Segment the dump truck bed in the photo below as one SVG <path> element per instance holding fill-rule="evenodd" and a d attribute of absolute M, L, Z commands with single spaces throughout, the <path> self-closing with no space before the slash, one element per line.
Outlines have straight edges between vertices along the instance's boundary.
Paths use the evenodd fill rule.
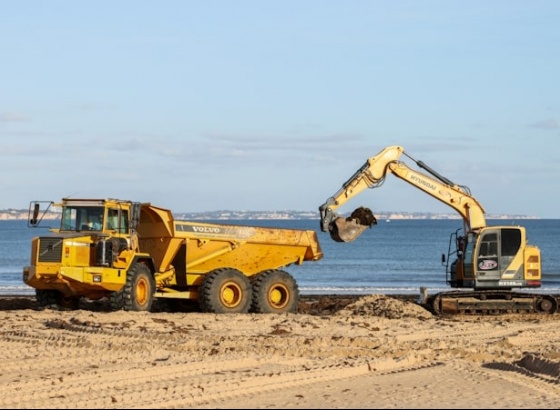
<path fill-rule="evenodd" d="M 203 274 L 222 267 L 235 268 L 249 277 L 268 269 L 276 269 L 294 264 L 300 264 L 306 261 L 316 261 L 324 256 L 315 231 L 311 230 L 266 227 L 243 225 L 174 220 L 170 211 L 151 205 L 142 209 L 142 218 L 138 228 L 140 248 L 154 257 L 159 272 L 166 272 L 172 265 L 178 272 L 183 271 L 189 274 Z"/>
<path fill-rule="evenodd" d="M 264 270 L 282 267 L 292 264 L 300 264 L 306 261 L 314 261 L 322 258 L 323 254 L 315 231 L 309 230 L 218 224 L 179 221 L 175 223 L 175 236 L 185 238 L 191 246 L 187 246 L 187 271 L 194 269 L 204 271 L 213 270 L 213 265 L 234 267 L 249 276 Z M 211 260 L 203 261 L 211 248 L 214 256 Z"/>

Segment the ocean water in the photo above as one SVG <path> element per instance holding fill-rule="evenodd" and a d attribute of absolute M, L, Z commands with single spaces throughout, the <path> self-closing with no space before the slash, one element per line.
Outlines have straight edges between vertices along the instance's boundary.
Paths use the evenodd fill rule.
<path fill-rule="evenodd" d="M 341 243 L 333 241 L 328 234 L 319 230 L 319 220 L 262 220 L 218 221 L 222 223 L 316 230 L 325 257 L 318 261 L 289 266 L 283 269 L 293 275 L 298 284 L 301 294 L 405 294 L 418 293 L 420 287 L 427 287 L 429 294 L 450 289 L 446 282 L 445 266 L 441 263 L 441 254 L 447 254 L 451 234 L 462 227 L 462 220 L 381 220 L 352 243 Z M 22 267 L 29 264 L 31 237 L 48 234 L 48 230 L 43 228 L 28 228 L 26 221 L 0 221 L 0 294 L 34 294 L 34 290 L 22 282 Z M 560 293 L 560 220 L 489 220 L 488 225 L 524 225 L 527 229 L 529 243 L 540 246 L 543 272 L 543 285 L 539 292 Z"/>

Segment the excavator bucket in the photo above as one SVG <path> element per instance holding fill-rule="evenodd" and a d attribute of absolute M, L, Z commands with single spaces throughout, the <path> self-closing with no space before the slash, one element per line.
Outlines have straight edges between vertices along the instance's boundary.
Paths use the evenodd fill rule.
<path fill-rule="evenodd" d="M 331 224 L 329 228 L 330 234 L 332 239 L 338 242 L 352 242 L 364 232 L 368 228 L 377 224 L 377 220 L 370 209 L 364 207 L 360 207 L 353 211 L 351 215 L 347 218 L 341 217 L 336 218 Z"/>

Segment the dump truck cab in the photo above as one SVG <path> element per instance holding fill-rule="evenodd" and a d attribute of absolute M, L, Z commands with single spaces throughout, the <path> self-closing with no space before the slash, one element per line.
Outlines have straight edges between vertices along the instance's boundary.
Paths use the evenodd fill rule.
<path fill-rule="evenodd" d="M 93 256 L 92 265 L 99 266 L 114 267 L 115 263 L 120 267 L 124 267 L 122 263 L 118 263 L 120 253 L 125 250 L 138 250 L 138 241 L 136 231 L 141 204 L 127 201 L 111 200 L 83 200 L 65 199 L 61 205 L 62 211 L 59 233 L 65 233 L 89 236 L 93 243 Z M 134 214 L 135 218 L 131 218 Z"/>
<path fill-rule="evenodd" d="M 148 267 L 153 266 L 151 255 L 139 253 L 138 237 L 135 229 L 139 220 L 141 204 L 113 199 L 64 199 L 59 203 L 40 201 L 33 201 L 30 206 L 30 212 L 28 223 L 30 227 L 49 226 L 51 234 L 33 238 L 32 243 L 31 265 L 24 267 L 23 282 L 35 288 L 39 305 L 46 307 L 75 307 L 80 297 L 96 300 L 121 289 L 126 283 L 127 273 L 134 263 L 142 262 Z"/>

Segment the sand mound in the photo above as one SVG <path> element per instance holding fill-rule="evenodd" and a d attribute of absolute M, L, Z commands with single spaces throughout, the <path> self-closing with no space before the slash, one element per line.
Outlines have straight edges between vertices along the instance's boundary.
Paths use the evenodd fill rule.
<path fill-rule="evenodd" d="M 378 316 L 391 319 L 412 318 L 420 319 L 424 320 L 433 318 L 433 315 L 422 306 L 409 300 L 402 300 L 384 295 L 375 294 L 362 297 L 355 302 L 348 305 L 343 309 L 335 314 L 346 316 L 350 315 L 359 316 Z"/>

